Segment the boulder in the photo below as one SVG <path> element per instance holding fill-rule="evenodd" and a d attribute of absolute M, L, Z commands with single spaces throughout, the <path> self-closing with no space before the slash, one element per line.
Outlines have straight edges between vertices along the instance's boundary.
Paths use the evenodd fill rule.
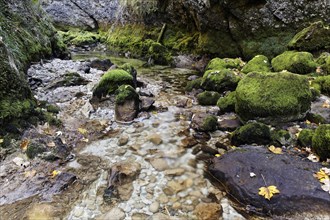
<path fill-rule="evenodd" d="M 208 64 L 205 70 L 213 70 L 230 69 L 240 69 L 243 64 L 242 60 L 238 58 L 233 59 L 231 58 L 222 58 L 224 59 L 218 58 L 213 58 Z"/>
<path fill-rule="evenodd" d="M 227 153 L 220 157 L 214 158 L 208 168 L 208 170 L 217 181 L 219 187 L 224 187 L 231 197 L 233 202 L 238 202 L 240 207 L 245 207 L 244 211 L 258 215 L 266 215 L 274 219 L 278 216 L 296 219 L 318 219 L 324 219 L 324 217 L 330 215 L 330 198 L 329 193 L 321 189 L 321 183 L 312 175 L 319 171 L 322 166 L 321 163 L 314 163 L 294 153 L 286 153 L 278 155 L 273 154 L 266 148 L 259 146 L 244 146 L 244 150 L 239 148 L 233 151 Z M 270 186 L 272 185 L 276 186 L 280 193 L 274 195 L 269 201 L 258 194 L 260 187 Z M 251 177 L 252 172 L 255 176 Z"/>
<path fill-rule="evenodd" d="M 330 28 L 329 26 L 325 26 L 323 22 L 322 21 L 318 21 L 303 29 L 302 31 L 298 32 L 288 44 L 288 48 L 293 50 L 306 51 L 310 51 L 310 52 L 322 50 L 326 50 L 330 48 Z"/>
<path fill-rule="evenodd" d="M 246 73 L 246 74 L 250 72 L 270 72 L 271 70 L 271 66 L 269 60 L 266 56 L 262 55 L 257 55 L 252 59 L 242 68 L 241 72 Z"/>
<path fill-rule="evenodd" d="M 311 147 L 312 145 L 312 140 L 314 133 L 315 132 L 311 129 L 304 129 L 300 131 L 298 138 L 298 144 L 302 147 Z"/>
<path fill-rule="evenodd" d="M 132 86 L 128 85 L 122 85 L 116 90 L 115 109 L 115 116 L 117 121 L 127 122 L 131 122 L 138 115 L 139 107 L 140 102 L 138 93 L 135 90 Z"/>
<path fill-rule="evenodd" d="M 271 137 L 270 128 L 266 125 L 261 123 L 253 122 L 245 125 L 235 130 L 231 138 L 231 143 L 236 146 L 239 146 L 245 144 L 266 144 L 270 143 L 271 139 Z"/>
<path fill-rule="evenodd" d="M 233 92 L 229 92 L 223 97 L 219 98 L 216 104 L 220 109 L 220 111 L 221 113 L 235 111 L 236 97 L 236 93 L 235 91 Z"/>
<path fill-rule="evenodd" d="M 187 92 L 191 92 L 194 89 L 201 89 L 201 85 L 203 78 L 198 78 L 193 80 L 192 80 L 188 82 L 185 88 L 185 89 Z"/>
<path fill-rule="evenodd" d="M 201 85 L 205 90 L 214 91 L 221 93 L 221 92 L 229 90 L 235 90 L 239 81 L 240 81 L 240 77 L 236 75 L 234 71 L 233 70 L 225 69 L 221 69 L 219 70 L 208 70 L 204 73 Z"/>
<path fill-rule="evenodd" d="M 91 59 L 90 66 L 91 68 L 95 68 L 99 70 L 106 71 L 110 68 L 113 64 L 110 59 L 93 59 L 92 61 Z"/>
<path fill-rule="evenodd" d="M 215 115 L 210 115 L 203 113 L 197 113 L 199 114 L 195 114 L 192 119 L 191 126 L 194 129 L 198 131 L 215 131 L 217 128 L 217 117 L 213 116 Z"/>
<path fill-rule="evenodd" d="M 313 55 L 312 54 L 308 52 L 287 51 L 272 59 L 271 63 L 274 70 L 278 72 L 279 71 L 286 70 L 293 73 L 302 74 L 307 74 L 313 72 L 315 72 L 317 64 L 314 61 Z"/>
<path fill-rule="evenodd" d="M 271 124 L 275 124 L 302 119 L 310 109 L 312 97 L 308 81 L 306 77 L 287 72 L 275 73 L 258 73 L 252 72 L 247 75 L 240 81 L 236 90 L 236 104 L 235 108 L 237 113 L 243 121 L 256 120 Z"/>
<path fill-rule="evenodd" d="M 315 133 L 312 139 L 312 149 L 320 158 L 320 160 L 325 160 L 329 158 L 330 158 L 330 124 L 326 124 L 324 125 L 320 125 L 315 131 Z"/>
<path fill-rule="evenodd" d="M 115 70 L 110 70 L 103 75 L 100 80 L 100 81 L 95 88 L 93 92 L 93 96 L 100 98 L 109 94 L 113 94 L 119 86 L 124 85 L 132 85 L 133 87 L 133 78 L 131 74 L 124 70 L 118 69 L 113 69 Z"/>
<path fill-rule="evenodd" d="M 215 105 L 220 97 L 220 94 L 217 92 L 207 91 L 205 91 L 197 95 L 197 99 L 199 104 L 202 105 Z"/>

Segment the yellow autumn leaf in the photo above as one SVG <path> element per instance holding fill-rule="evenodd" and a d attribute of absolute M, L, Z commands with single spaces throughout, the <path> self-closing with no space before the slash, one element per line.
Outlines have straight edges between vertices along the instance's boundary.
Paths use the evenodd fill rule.
<path fill-rule="evenodd" d="M 264 197 L 269 200 L 273 197 L 274 194 L 279 193 L 281 192 L 277 189 L 277 187 L 272 185 L 271 186 L 265 187 L 263 187 L 259 188 L 259 192 L 258 194 Z"/>
<path fill-rule="evenodd" d="M 61 172 L 62 171 L 54 170 L 51 175 L 52 179 L 53 178 L 60 174 Z"/>
<path fill-rule="evenodd" d="M 83 128 L 78 128 L 78 132 L 82 134 L 83 135 L 87 134 L 87 130 Z"/>
<path fill-rule="evenodd" d="M 314 177 L 315 177 L 322 183 L 324 183 L 328 178 L 329 180 L 329 176 L 328 174 L 323 171 L 325 170 L 320 169 L 320 171 L 315 174 L 314 173 Z"/>
<path fill-rule="evenodd" d="M 220 154 L 215 154 L 215 157 L 220 157 L 222 155 Z"/>
<path fill-rule="evenodd" d="M 4 139 L 0 139 L 0 144 L 4 142 Z"/>
<path fill-rule="evenodd" d="M 276 154 L 282 154 L 282 149 L 281 148 L 277 148 L 273 145 L 271 145 L 271 147 L 270 145 L 268 149 L 273 153 Z"/>
<path fill-rule="evenodd" d="M 30 141 L 28 139 L 24 139 L 21 143 L 20 146 L 23 151 L 27 151 L 26 150 L 28 146 Z"/>
<path fill-rule="evenodd" d="M 308 120 L 306 120 L 305 122 L 306 124 L 310 124 L 312 123 Z"/>

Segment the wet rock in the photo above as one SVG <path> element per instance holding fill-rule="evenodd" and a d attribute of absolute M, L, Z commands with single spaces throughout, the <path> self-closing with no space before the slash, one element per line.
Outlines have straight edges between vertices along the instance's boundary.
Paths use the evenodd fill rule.
<path fill-rule="evenodd" d="M 302 217 L 305 213 L 316 214 L 330 214 L 330 198 L 328 192 L 323 191 L 320 184 L 313 174 L 318 171 L 323 166 L 319 163 L 314 163 L 306 159 L 294 154 L 285 154 L 275 155 L 266 148 L 262 147 L 249 146 L 245 146 L 244 150 L 238 149 L 228 153 L 218 158 L 214 158 L 211 164 L 208 168 L 212 175 L 226 187 L 229 193 L 241 203 L 251 207 L 250 211 L 261 214 L 270 215 L 273 217 L 277 215 L 282 216 L 298 215 Z M 265 180 L 268 185 L 276 185 L 280 192 L 269 201 L 258 194 L 258 189 L 265 185 Z M 250 172 L 256 173 L 256 177 L 250 178 Z"/>
<path fill-rule="evenodd" d="M 154 144 L 157 145 L 159 145 L 163 142 L 160 135 L 158 134 L 153 134 L 149 136 L 148 136 L 147 140 L 148 140 Z"/>
<path fill-rule="evenodd" d="M 217 128 L 217 118 L 213 115 L 211 115 L 203 113 L 197 113 L 199 114 L 195 114 L 192 119 L 191 126 L 194 129 L 198 131 L 215 131 Z"/>
<path fill-rule="evenodd" d="M 141 96 L 140 99 L 141 99 L 141 103 L 140 110 L 143 111 L 147 111 L 151 109 L 155 101 L 154 99 L 149 97 Z"/>
<path fill-rule="evenodd" d="M 242 125 L 241 122 L 237 116 L 238 115 L 234 115 L 230 114 L 231 115 L 225 115 L 219 118 L 218 123 L 218 127 L 220 130 L 227 131 L 233 131 Z"/>
<path fill-rule="evenodd" d="M 102 215 L 97 218 L 99 220 L 109 219 L 114 220 L 124 220 L 126 216 L 126 215 L 122 209 L 116 207 L 112 209 L 108 212 Z"/>
<path fill-rule="evenodd" d="M 222 209 L 220 205 L 221 204 L 213 203 L 201 203 L 197 205 L 195 209 L 195 213 L 198 218 L 198 219 L 205 220 L 218 220 L 220 217 L 222 213 Z"/>
<path fill-rule="evenodd" d="M 163 171 L 169 168 L 169 166 L 166 160 L 167 159 L 161 158 L 152 158 L 154 159 L 150 159 L 150 161 L 149 161 L 154 168 L 159 171 Z"/>
<path fill-rule="evenodd" d="M 139 108 L 139 104 L 140 100 L 139 99 L 139 95 L 138 95 L 133 87 L 129 85 L 122 85 L 117 89 L 116 94 L 117 92 L 116 99 L 115 112 L 115 116 L 117 121 L 127 122 L 131 122 L 138 114 Z"/>
<path fill-rule="evenodd" d="M 166 187 L 163 190 L 166 195 L 172 195 L 176 194 L 184 189 L 184 185 L 179 183 L 180 182 L 176 181 L 173 180 L 168 182 Z"/>
<path fill-rule="evenodd" d="M 158 211 L 160 207 L 160 204 L 157 202 L 153 202 L 149 207 L 149 211 L 153 213 L 159 212 Z"/>
<path fill-rule="evenodd" d="M 309 84 L 306 77 L 286 72 L 274 73 L 262 73 L 252 72 L 245 76 L 240 82 L 236 90 L 236 112 L 242 121 L 255 120 L 265 122 L 269 124 L 277 124 L 302 119 L 310 109 L 312 96 L 309 88 Z"/>
<path fill-rule="evenodd" d="M 63 75 L 61 75 L 59 79 L 57 79 L 54 81 L 48 86 L 44 89 L 54 89 L 60 87 L 65 87 L 83 85 L 87 85 L 90 81 L 81 76 L 79 73 L 75 72 L 67 72 Z"/>
<path fill-rule="evenodd" d="M 202 144 L 201 149 L 203 152 L 211 155 L 215 155 L 219 153 L 218 150 L 215 149 L 211 147 L 204 145 L 203 146 Z"/>
<path fill-rule="evenodd" d="M 129 137 L 125 135 L 121 136 L 118 140 L 118 145 L 121 146 L 126 145 L 128 143 L 129 139 Z"/>
<path fill-rule="evenodd" d="M 98 69 L 99 70 L 106 71 L 114 64 L 109 60 L 111 59 L 92 59 L 94 60 L 90 61 L 90 65 L 88 65 L 92 68 Z"/>
<path fill-rule="evenodd" d="M 53 186 L 47 190 L 47 193 L 54 194 L 59 193 L 64 190 L 72 184 L 77 178 L 74 174 L 71 173 L 61 172 L 56 178 Z"/>
<path fill-rule="evenodd" d="M 195 137 L 198 142 L 206 142 L 211 139 L 211 138 L 210 134 L 203 132 L 195 132 L 194 134 L 193 132 L 193 137 Z"/>
<path fill-rule="evenodd" d="M 198 141 L 193 137 L 188 137 L 184 138 L 181 142 L 182 146 L 185 148 L 189 148 L 194 147 L 197 143 L 198 145 Z"/>

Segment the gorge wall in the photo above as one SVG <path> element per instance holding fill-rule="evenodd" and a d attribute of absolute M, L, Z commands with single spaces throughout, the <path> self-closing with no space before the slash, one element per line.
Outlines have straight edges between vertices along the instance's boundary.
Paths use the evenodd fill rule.
<path fill-rule="evenodd" d="M 89 1 L 77 0 L 42 0 L 42 6 L 54 21 L 55 25 L 62 29 L 78 28 L 85 30 L 106 30 L 110 29 L 114 32 L 123 25 L 133 25 L 136 30 L 143 27 L 143 31 L 137 30 L 138 33 L 147 32 L 142 38 L 155 38 L 152 33 L 159 33 L 162 24 L 166 23 L 168 27 L 163 39 L 163 44 L 168 48 L 175 49 L 179 52 L 189 52 L 201 54 L 209 54 L 222 57 L 235 57 L 240 56 L 248 59 L 257 54 L 261 53 L 271 57 L 280 53 L 286 49 L 286 45 L 295 33 L 312 22 L 321 20 L 329 25 L 330 2 L 326 0 L 241 0 L 234 1 L 222 0 L 93 0 Z M 125 31 L 120 33 L 125 36 Z"/>

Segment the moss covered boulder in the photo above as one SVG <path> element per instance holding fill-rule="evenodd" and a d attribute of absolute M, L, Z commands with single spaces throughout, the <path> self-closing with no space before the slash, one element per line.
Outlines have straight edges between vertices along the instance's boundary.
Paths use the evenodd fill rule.
<path fill-rule="evenodd" d="M 220 94 L 217 92 L 207 91 L 205 91 L 197 95 L 197 99 L 199 104 L 202 105 L 215 105 L 220 97 Z"/>
<path fill-rule="evenodd" d="M 203 78 L 197 78 L 197 79 L 189 81 L 186 86 L 185 89 L 187 92 L 191 92 L 194 89 L 201 89 L 201 85 Z"/>
<path fill-rule="evenodd" d="M 263 55 L 257 55 L 252 59 L 242 68 L 241 72 L 248 74 L 247 73 L 255 71 L 256 72 L 269 72 L 271 71 L 271 67 L 269 59 L 265 56 Z"/>
<path fill-rule="evenodd" d="M 321 160 L 325 160 L 328 158 L 330 158 L 330 124 L 326 124 L 324 125 L 320 125 L 315 131 L 315 133 L 312 139 L 312 150 L 319 156 Z"/>
<path fill-rule="evenodd" d="M 237 113 L 243 121 L 254 120 L 258 120 L 272 124 L 276 124 L 300 119 L 304 118 L 306 114 L 310 109 L 312 96 L 307 77 L 287 72 L 275 73 L 256 73 L 252 72 L 245 76 L 239 83 L 236 90 L 236 104 L 235 108 Z"/>
<path fill-rule="evenodd" d="M 298 143 L 301 147 L 311 147 L 312 145 L 312 139 L 314 134 L 314 130 L 310 129 L 304 129 L 299 133 L 298 140 L 297 139 Z"/>
<path fill-rule="evenodd" d="M 302 74 L 306 74 L 310 73 L 315 72 L 317 65 L 314 61 L 313 55 L 312 54 L 308 52 L 287 51 L 283 53 L 272 59 L 271 63 L 273 68 L 275 71 L 279 71 L 286 70 L 293 73 Z"/>
<path fill-rule="evenodd" d="M 214 131 L 216 130 L 218 125 L 217 118 L 216 116 L 203 113 L 197 113 L 199 114 L 195 114 L 192 119 L 191 126 L 194 129 L 198 131 L 206 132 L 210 131 Z"/>
<path fill-rule="evenodd" d="M 98 43 L 99 42 L 103 42 L 106 40 L 105 33 L 101 32 L 97 33 L 99 32 L 80 31 L 76 30 L 70 30 L 68 31 L 60 31 L 58 32 L 62 38 L 64 43 L 69 44 L 67 45 L 82 46 L 89 45 Z"/>
<path fill-rule="evenodd" d="M 213 70 L 230 69 L 240 69 L 243 64 L 242 60 L 238 58 L 234 59 L 230 58 L 222 58 L 224 59 L 218 58 L 213 58 L 208 64 L 206 68 L 206 72 L 208 70 Z"/>
<path fill-rule="evenodd" d="M 271 134 L 270 129 L 267 125 L 260 123 L 256 122 L 252 122 L 245 125 L 235 130 L 231 138 L 231 143 L 236 146 L 238 146 L 246 144 L 266 144 L 270 143 L 271 139 Z"/>
<path fill-rule="evenodd" d="M 318 22 L 313 23 L 308 27 L 303 29 L 302 31 L 298 32 L 288 44 L 288 48 L 295 50 L 304 51 L 308 51 L 312 52 L 320 50 L 329 50 L 330 48 L 330 26 L 326 26 L 322 21 L 318 21 Z"/>
<path fill-rule="evenodd" d="M 203 78 L 201 84 L 202 88 L 209 91 L 214 91 L 221 92 L 229 90 L 235 90 L 239 81 L 240 81 L 240 77 L 236 75 L 236 74 L 233 70 L 227 69 L 221 69 L 217 70 L 209 70 L 204 73 Z"/>
<path fill-rule="evenodd" d="M 223 97 L 219 98 L 216 104 L 220 109 L 220 112 L 225 113 L 223 112 L 228 112 L 235 111 L 236 97 L 236 93 L 235 91 L 233 92 L 229 92 Z"/>
<path fill-rule="evenodd" d="M 117 121 L 127 122 L 131 122 L 137 115 L 139 111 L 139 105 L 140 103 L 139 96 L 135 89 L 130 85 L 122 85 L 116 90 L 115 107 L 115 116 Z"/>
<path fill-rule="evenodd" d="M 319 91 L 323 94 L 330 95 L 330 75 L 326 75 L 328 76 L 320 76 L 315 79 L 312 83 L 313 88 L 314 88 Z"/>
<path fill-rule="evenodd" d="M 133 87 L 133 76 L 129 73 L 124 70 L 118 69 L 113 69 L 115 70 L 110 70 L 103 75 L 100 80 L 100 81 L 95 88 L 93 92 L 93 96 L 100 98 L 109 94 L 110 94 L 114 93 L 119 86 L 124 85 L 132 85 Z"/>
<path fill-rule="evenodd" d="M 168 64 L 172 61 L 172 57 L 170 52 L 168 51 L 166 47 L 161 44 L 157 42 L 153 42 L 149 48 L 148 50 L 148 54 L 149 58 L 153 59 L 154 63 L 157 64 L 164 65 Z"/>

